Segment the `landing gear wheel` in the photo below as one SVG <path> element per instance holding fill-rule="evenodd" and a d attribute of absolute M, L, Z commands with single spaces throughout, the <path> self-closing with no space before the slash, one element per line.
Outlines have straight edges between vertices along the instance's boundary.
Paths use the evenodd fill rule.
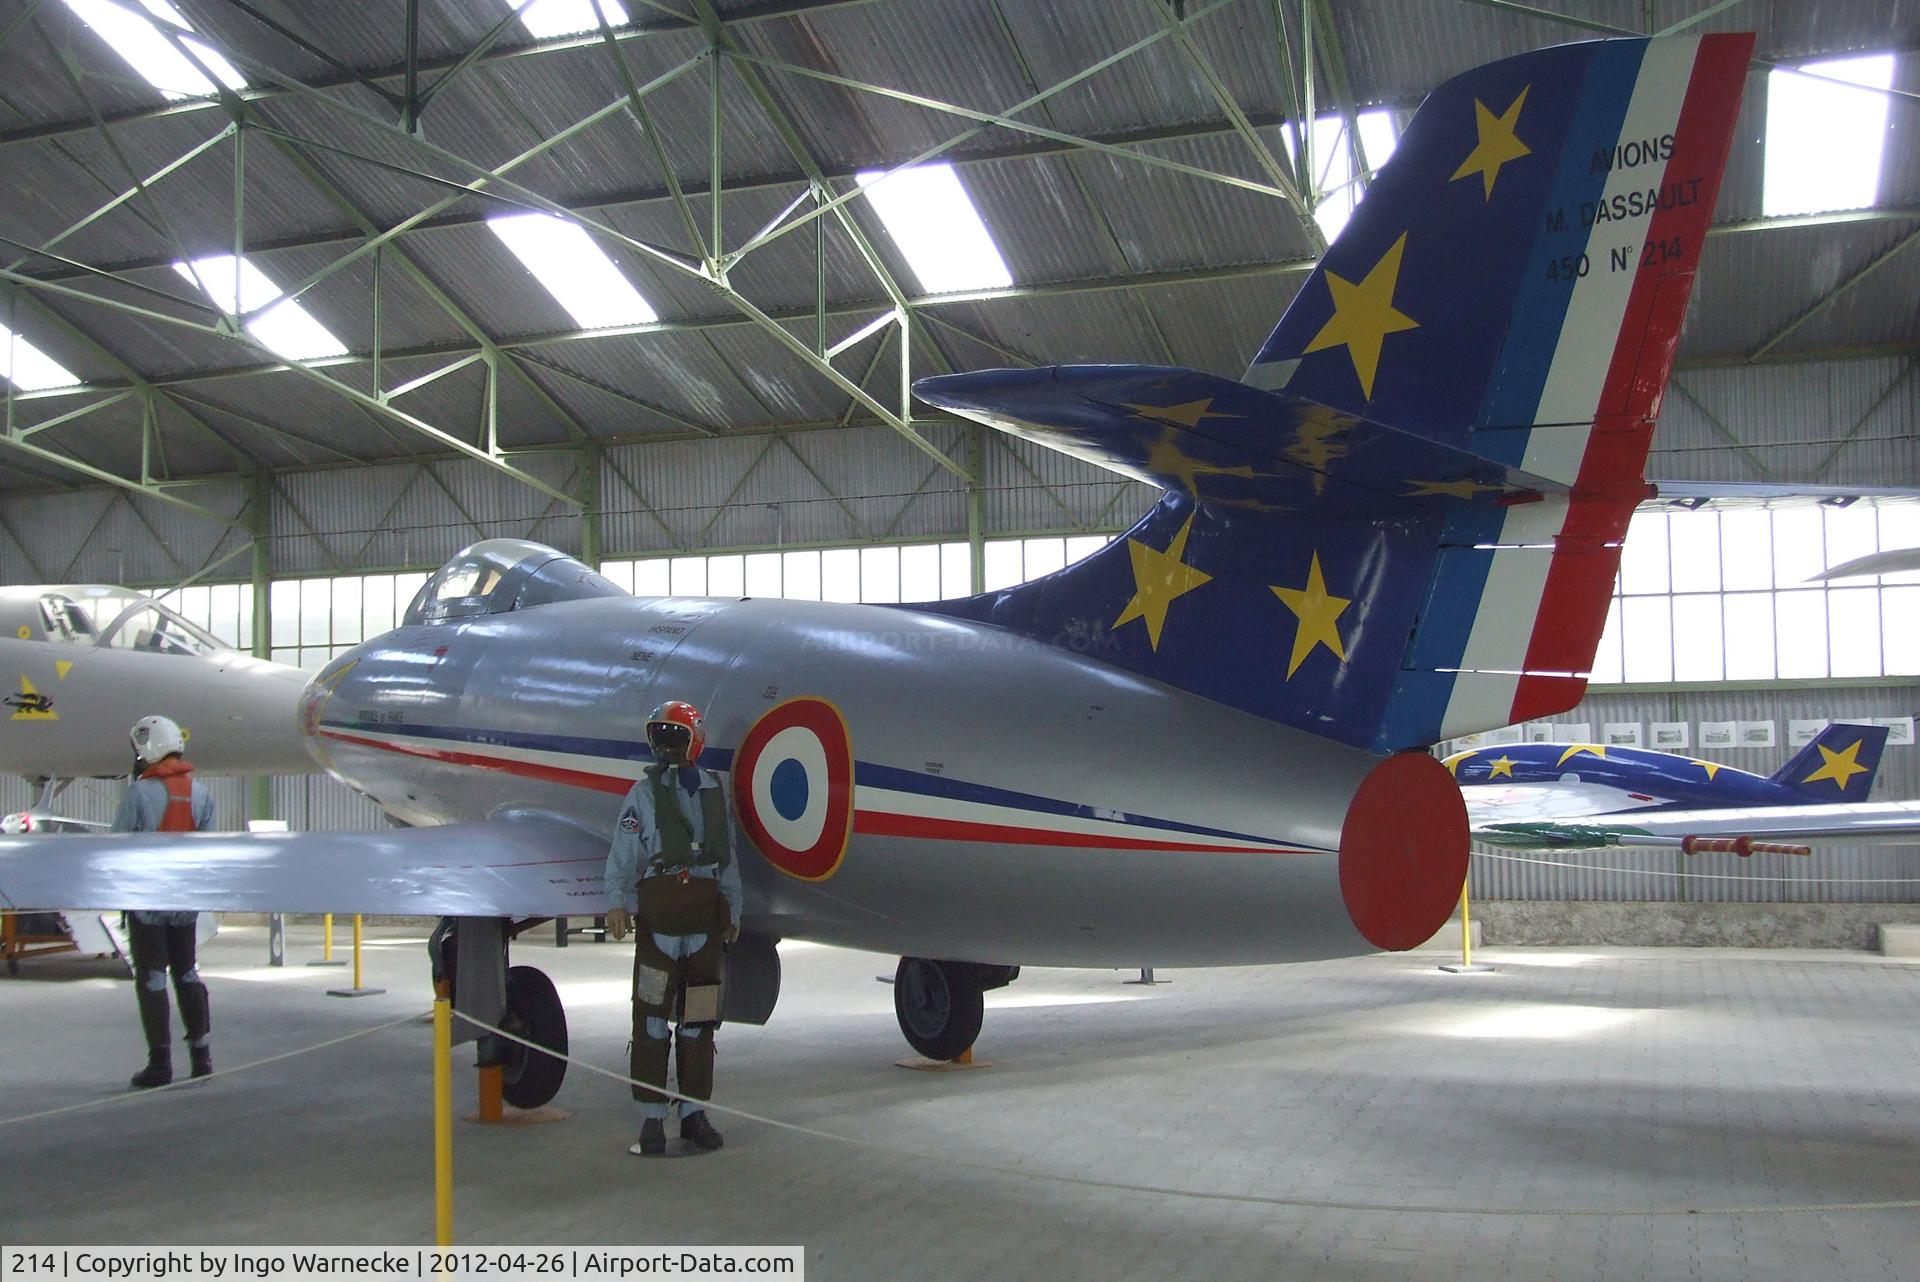
<path fill-rule="evenodd" d="M 568 1033 L 564 1009 L 554 984 L 544 972 L 529 966 L 512 966 L 506 972 L 506 1006 L 501 1027 L 562 1055 L 568 1052 Z M 500 1039 L 506 1046 L 502 1068 L 502 1098 L 516 1108 L 533 1109 L 548 1103 L 558 1092 L 567 1068 L 565 1061 L 515 1042 Z"/>
<path fill-rule="evenodd" d="M 897 968 L 893 990 L 896 1016 L 903 1035 L 916 1052 L 932 1060 L 951 1061 L 970 1049 L 982 1028 L 984 1009 L 982 987 L 971 973 L 959 965 L 920 958 L 902 958 Z"/>

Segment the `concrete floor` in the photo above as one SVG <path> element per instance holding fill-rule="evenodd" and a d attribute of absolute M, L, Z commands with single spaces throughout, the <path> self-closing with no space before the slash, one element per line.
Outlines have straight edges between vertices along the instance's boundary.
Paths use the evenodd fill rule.
<path fill-rule="evenodd" d="M 1612 1208 L 1757 1207 L 1920 1198 L 1920 967 L 1861 954 L 1679 950 L 1484 950 L 1497 975 L 1449 977 L 1431 953 L 1259 969 L 1161 972 L 1173 983 L 1141 989 L 1112 971 L 1035 971 L 990 1001 L 979 1072 L 907 1073 L 886 985 L 892 959 L 799 945 L 786 950 L 786 990 L 773 1025 L 722 1032 L 720 1098 L 755 1112 L 909 1151 L 897 1156 L 719 1117 L 728 1147 L 713 1156 L 646 1161 L 624 1154 L 638 1123 L 624 1089 L 576 1070 L 559 1098 L 571 1120 L 527 1129 L 456 1127 L 457 1233 L 460 1242 L 805 1244 L 811 1279 L 917 1276 L 1025 1278 L 1920 1279 L 1920 1210 L 1653 1216 L 1570 1214 Z M 180 1091 L 1 1127 L 0 1242 L 27 1243 L 420 1243 L 432 1238 L 429 1029 L 411 1024 Z M 294 931 L 288 969 L 266 969 L 263 929 L 228 929 L 205 952 L 222 1067 L 234 1066 L 426 1009 L 429 1000 L 420 930 L 375 932 L 367 974 L 387 995 L 350 1001 L 324 996 L 344 975 L 296 964 L 317 954 L 314 931 Z M 101 963 L 70 957 L 29 963 L 18 979 L 0 979 L 0 1120 L 112 1095 L 142 1060 L 131 991 Z M 515 960 L 549 968 L 568 1001 L 575 1053 L 618 1068 L 626 1038 L 626 949 L 535 940 L 517 946 Z M 1130 1184 L 1314 1202 L 1508 1209 L 1463 1215 L 1241 1203 L 1046 1182 L 952 1165 L 955 1160 Z M 457 1108 L 473 1106 L 469 1053 L 458 1052 Z"/>

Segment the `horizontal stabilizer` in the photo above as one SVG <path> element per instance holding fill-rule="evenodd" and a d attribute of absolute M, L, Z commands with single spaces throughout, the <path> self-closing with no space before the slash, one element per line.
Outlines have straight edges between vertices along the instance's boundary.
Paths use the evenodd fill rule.
<path fill-rule="evenodd" d="M 1566 488 L 1420 435 L 1398 430 L 1298 397 L 1191 370 L 1139 365 L 1084 365 L 957 374 L 920 380 L 914 387 L 920 399 L 1006 432 L 1167 490 L 1192 494 L 1208 506 L 1337 515 L 1407 515 L 1450 499 L 1511 502 Z"/>

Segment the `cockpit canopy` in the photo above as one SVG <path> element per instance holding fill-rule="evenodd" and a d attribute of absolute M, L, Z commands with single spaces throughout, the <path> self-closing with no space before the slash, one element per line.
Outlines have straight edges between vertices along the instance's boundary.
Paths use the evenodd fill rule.
<path fill-rule="evenodd" d="M 228 651 L 229 647 L 147 594 L 112 585 L 62 585 L 0 590 L 0 623 L 6 635 L 55 642 L 180 655 L 203 655 Z"/>
<path fill-rule="evenodd" d="M 406 611 L 403 622 L 407 626 L 510 612 L 560 601 L 628 595 L 623 589 L 577 560 L 550 547 L 525 540 L 501 538 L 479 541 L 454 556 L 427 580 Z"/>

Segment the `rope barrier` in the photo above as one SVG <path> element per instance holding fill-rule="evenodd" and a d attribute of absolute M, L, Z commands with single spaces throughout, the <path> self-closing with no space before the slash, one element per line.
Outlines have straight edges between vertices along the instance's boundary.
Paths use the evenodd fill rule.
<path fill-rule="evenodd" d="M 203 1077 L 177 1080 L 165 1086 L 144 1090 L 135 1090 L 33 1113 L 0 1119 L 0 1128 L 84 1110 L 157 1097 L 184 1088 L 195 1087 L 205 1083 L 328 1048 L 418 1021 L 422 1013 L 417 1013 L 300 1048 L 216 1071 Z"/>
<path fill-rule="evenodd" d="M 1920 885 L 1920 878 L 1796 878 L 1780 874 L 1766 875 L 1720 874 L 1651 869 L 1636 869 L 1569 861 L 1543 859 L 1530 856 L 1480 851 L 1473 851 L 1475 857 L 1516 863 L 1633 875 L 1730 881 L 1756 881 L 1810 886 L 1829 885 Z"/>
<path fill-rule="evenodd" d="M 736 1107 L 688 1097 L 676 1090 L 641 1082 L 573 1056 L 548 1050 L 527 1038 L 457 1012 L 454 1017 L 484 1031 L 605 1078 L 631 1086 L 640 1086 L 674 1100 L 693 1103 L 726 1115 L 781 1130 L 907 1160 L 1070 1187 L 1286 1209 L 1451 1216 L 1627 1218 L 1748 1215 L 1920 1209 L 1920 1198 L 1853 1202 L 1701 1207 L 1577 1208 L 1477 1207 L 1296 1198 L 1178 1188 L 1066 1175 L 935 1154 L 771 1118 Z"/>

